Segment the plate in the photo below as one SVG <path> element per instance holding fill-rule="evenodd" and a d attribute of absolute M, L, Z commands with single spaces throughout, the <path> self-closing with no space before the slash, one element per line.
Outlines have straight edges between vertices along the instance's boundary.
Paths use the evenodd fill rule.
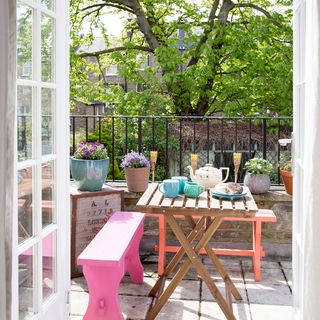
<path fill-rule="evenodd" d="M 243 198 L 247 193 L 245 192 L 240 193 L 242 194 L 232 194 L 216 192 L 214 190 L 210 190 L 210 194 L 215 197 L 218 198 L 220 198 L 226 200 L 235 200 Z"/>

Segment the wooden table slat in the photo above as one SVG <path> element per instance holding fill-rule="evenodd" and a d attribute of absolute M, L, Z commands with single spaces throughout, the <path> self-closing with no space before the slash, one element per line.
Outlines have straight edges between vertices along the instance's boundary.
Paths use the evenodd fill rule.
<path fill-rule="evenodd" d="M 174 200 L 175 199 L 164 197 L 161 203 L 161 208 L 164 207 L 171 207 L 172 204 Z"/>
<path fill-rule="evenodd" d="M 198 199 L 198 208 L 208 208 L 208 191 L 205 191 L 201 194 L 200 195 Z"/>
<path fill-rule="evenodd" d="M 245 199 L 246 206 L 249 211 L 258 211 L 258 208 L 252 195 L 248 187 L 244 187 L 245 192 L 247 192 L 247 196 L 246 194 Z"/>
<path fill-rule="evenodd" d="M 232 202 L 231 200 L 222 200 L 222 209 L 231 209 L 231 210 L 233 209 Z"/>
<path fill-rule="evenodd" d="M 148 206 L 150 206 L 159 207 L 163 198 L 163 194 L 158 190 L 157 189 L 150 201 Z"/>
<path fill-rule="evenodd" d="M 153 183 L 149 185 L 149 186 L 145 192 L 141 197 L 138 202 L 137 205 L 142 206 L 147 206 L 154 193 L 157 189 L 158 188 L 158 184 L 157 183 Z"/>
<path fill-rule="evenodd" d="M 213 209 L 220 209 L 220 200 L 212 196 L 210 198 L 210 208 Z"/>
<path fill-rule="evenodd" d="M 174 201 L 172 205 L 172 207 L 177 208 L 182 208 L 184 205 L 185 197 L 183 195 L 179 195 L 178 197 L 174 199 Z"/>
<path fill-rule="evenodd" d="M 235 210 L 242 210 L 242 211 L 246 210 L 245 207 L 243 200 L 244 199 L 238 199 L 240 200 L 235 200 L 233 201 Z"/>
<path fill-rule="evenodd" d="M 196 198 L 187 198 L 185 206 L 185 208 L 191 208 L 195 209 L 196 205 Z"/>

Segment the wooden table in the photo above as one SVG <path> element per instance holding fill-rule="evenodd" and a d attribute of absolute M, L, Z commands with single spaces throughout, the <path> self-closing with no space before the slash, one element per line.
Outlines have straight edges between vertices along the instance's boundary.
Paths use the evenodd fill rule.
<path fill-rule="evenodd" d="M 232 296 L 237 300 L 242 300 L 241 296 L 228 274 L 208 243 L 219 227 L 224 218 L 229 217 L 253 217 L 258 210 L 257 206 L 248 188 L 244 187 L 247 194 L 243 199 L 235 201 L 218 199 L 211 197 L 208 191 L 203 192 L 198 198 L 193 199 L 180 196 L 174 199 L 166 198 L 163 195 L 158 189 L 158 183 L 151 183 L 136 205 L 143 213 L 152 213 L 163 214 L 173 232 L 182 246 L 167 266 L 163 274 L 158 280 L 155 285 L 151 290 L 149 295 L 155 297 L 155 302 L 147 315 L 146 319 L 151 320 L 155 318 L 192 265 L 206 284 L 228 320 L 236 320 L 232 308 Z M 223 297 L 206 268 L 203 264 L 200 255 L 201 249 L 204 249 L 225 283 L 225 287 L 226 297 Z M 184 215 L 192 230 L 187 236 L 179 225 L 174 215 Z M 180 266 L 167 287 L 164 291 L 165 282 L 169 275 L 174 271 L 185 254 L 186 254 L 188 259 Z M 201 219 L 194 219 L 195 216 Z"/>

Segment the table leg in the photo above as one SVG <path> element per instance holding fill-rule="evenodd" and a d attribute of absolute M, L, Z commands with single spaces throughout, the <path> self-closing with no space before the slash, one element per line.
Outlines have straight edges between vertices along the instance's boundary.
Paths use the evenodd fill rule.
<path fill-rule="evenodd" d="M 198 253 L 195 252 L 191 244 L 186 237 L 174 217 L 168 214 L 167 220 L 172 230 L 181 244 L 184 248 L 192 264 L 196 269 L 198 273 L 206 284 L 212 295 L 216 300 L 228 320 L 236 320 L 232 310 L 228 305 L 226 301 L 221 294 L 210 275 L 201 261 L 201 258 Z M 220 225 L 223 219 L 222 217 L 216 217 L 215 219 L 208 228 L 204 235 L 205 242 L 202 247 L 204 247 L 209 241 L 211 239 L 217 228 L 215 225 Z"/>
<path fill-rule="evenodd" d="M 151 290 L 149 294 L 149 296 L 155 296 L 159 290 L 163 281 L 163 278 L 166 278 L 176 267 L 181 260 L 185 253 L 184 247 L 180 247 L 179 251 L 176 254 L 170 262 L 164 271 L 162 275 L 157 281 L 155 285 Z M 205 217 L 202 217 L 198 222 L 198 223 L 193 226 L 193 229 L 188 236 L 188 241 L 192 242 L 198 236 L 200 231 L 203 227 L 205 222 Z"/>
<path fill-rule="evenodd" d="M 227 303 L 211 278 L 210 275 L 202 263 L 199 254 L 200 250 L 207 244 L 221 223 L 223 218 L 218 217 L 213 221 L 197 244 L 193 250 L 193 248 L 191 243 L 184 234 L 174 217 L 168 215 L 167 218 L 169 225 L 190 259 L 184 262 L 182 266 L 172 279 L 169 285 L 149 312 L 146 319 L 151 320 L 155 318 L 163 306 L 189 269 L 192 264 L 207 285 L 210 291 L 215 298 L 228 320 L 235 320 L 232 310 Z"/>
<path fill-rule="evenodd" d="M 233 282 L 230 278 L 228 274 L 225 270 L 219 259 L 213 251 L 209 244 L 208 244 L 204 247 L 208 256 L 211 260 L 212 264 L 216 267 L 216 269 L 224 281 L 227 287 L 227 282 L 229 287 L 232 294 L 236 300 L 242 300 L 242 298 L 238 290 L 235 286 Z M 186 216 L 185 218 L 189 224 L 193 229 L 196 224 L 194 218 L 190 216 Z"/>

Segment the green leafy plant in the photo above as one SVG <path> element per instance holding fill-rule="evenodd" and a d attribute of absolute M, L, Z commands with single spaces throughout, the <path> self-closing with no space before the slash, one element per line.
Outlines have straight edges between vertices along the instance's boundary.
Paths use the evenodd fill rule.
<path fill-rule="evenodd" d="M 279 168 L 282 170 L 291 172 L 292 170 L 292 165 L 291 152 L 282 152 L 280 156 Z"/>
<path fill-rule="evenodd" d="M 273 171 L 274 170 L 272 164 L 268 161 L 263 159 L 257 158 L 253 158 L 246 162 L 244 166 L 250 173 L 255 174 L 266 174 L 270 175 Z"/>

